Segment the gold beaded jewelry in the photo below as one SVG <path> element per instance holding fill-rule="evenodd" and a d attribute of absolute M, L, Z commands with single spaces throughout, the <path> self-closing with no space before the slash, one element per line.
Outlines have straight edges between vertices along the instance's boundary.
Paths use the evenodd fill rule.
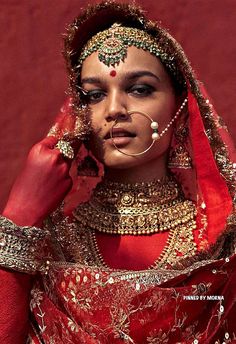
<path fill-rule="evenodd" d="M 162 180 L 157 180 L 151 183 L 120 184 L 108 181 L 101 182 L 96 188 L 90 200 L 78 207 L 75 216 L 84 227 L 89 227 L 97 231 L 110 234 L 128 235 L 147 235 L 172 229 L 179 225 L 186 225 L 195 218 L 196 210 L 194 203 L 189 200 L 184 200 L 181 191 L 174 179 L 170 177 L 167 177 Z"/>

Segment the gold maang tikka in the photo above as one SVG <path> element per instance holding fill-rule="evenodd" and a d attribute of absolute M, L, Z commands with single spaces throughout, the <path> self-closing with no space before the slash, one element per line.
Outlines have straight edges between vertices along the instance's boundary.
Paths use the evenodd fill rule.
<path fill-rule="evenodd" d="M 169 55 L 165 52 L 164 47 L 160 47 L 155 39 L 145 31 L 135 28 L 121 26 L 121 24 L 115 23 L 110 28 L 103 31 L 99 32 L 88 41 L 84 47 L 81 53 L 79 60 L 79 65 L 81 65 L 84 60 L 94 52 L 98 52 L 98 57 L 101 62 L 108 66 L 113 66 L 117 65 L 124 60 L 127 55 L 127 49 L 132 46 L 149 52 L 159 58 L 166 67 L 174 74 L 176 74 L 176 66 L 174 62 L 174 57 Z"/>

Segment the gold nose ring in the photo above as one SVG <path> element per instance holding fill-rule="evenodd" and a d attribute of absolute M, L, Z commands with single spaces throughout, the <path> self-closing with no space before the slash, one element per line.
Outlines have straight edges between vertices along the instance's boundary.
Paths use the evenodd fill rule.
<path fill-rule="evenodd" d="M 134 114 L 139 114 L 147 118 L 151 122 L 150 127 L 153 131 L 152 136 L 152 142 L 148 148 L 141 152 L 137 153 L 127 153 L 118 148 L 114 141 L 113 134 L 113 130 L 116 124 L 117 124 L 118 118 L 116 118 L 110 130 L 110 134 L 114 147 L 121 153 L 128 156 L 138 156 L 143 154 L 147 152 L 151 149 L 155 142 L 156 141 L 160 138 L 160 136 L 158 132 L 158 123 L 151 118 L 148 114 L 140 111 L 138 111 L 132 110 L 134 111 L 129 111 L 126 113 L 130 116 Z"/>

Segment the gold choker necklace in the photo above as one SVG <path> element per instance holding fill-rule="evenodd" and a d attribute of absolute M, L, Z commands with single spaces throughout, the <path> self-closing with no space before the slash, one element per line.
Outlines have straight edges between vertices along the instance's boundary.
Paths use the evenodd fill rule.
<path fill-rule="evenodd" d="M 173 229 L 180 225 L 187 225 L 195 219 L 196 213 L 196 209 L 194 203 L 184 198 L 181 190 L 173 177 L 165 177 L 165 178 L 148 183 L 122 184 L 105 180 L 97 185 L 90 200 L 80 205 L 75 212 L 76 217 L 82 225 L 103 233 L 125 235 L 146 235 Z"/>

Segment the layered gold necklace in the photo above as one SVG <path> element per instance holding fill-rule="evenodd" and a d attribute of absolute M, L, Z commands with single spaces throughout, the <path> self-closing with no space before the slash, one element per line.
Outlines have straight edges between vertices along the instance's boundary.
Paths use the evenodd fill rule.
<path fill-rule="evenodd" d="M 170 176 L 148 183 L 122 184 L 105 180 L 98 184 L 90 200 L 86 203 L 80 205 L 75 215 L 77 219 L 86 228 L 88 225 L 92 230 L 110 234 L 127 235 L 148 235 L 173 229 L 179 226 L 186 226 L 195 223 L 196 209 L 192 201 L 184 199 L 182 192 L 174 178 Z"/>

